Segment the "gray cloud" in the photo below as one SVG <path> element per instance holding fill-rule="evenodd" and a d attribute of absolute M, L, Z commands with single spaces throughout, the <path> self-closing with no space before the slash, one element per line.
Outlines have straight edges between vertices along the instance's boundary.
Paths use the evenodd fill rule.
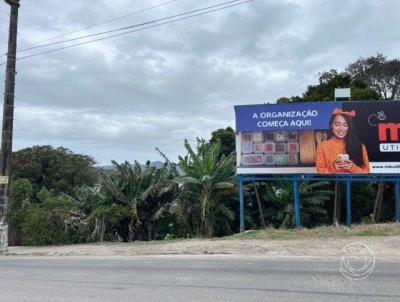
<path fill-rule="evenodd" d="M 211 132 L 217 128 L 235 125 L 233 105 L 274 101 L 279 97 L 299 94 L 317 80 L 318 72 L 333 68 L 342 69 L 360 56 L 369 56 L 381 52 L 391 57 L 398 56 L 400 26 L 397 21 L 400 4 L 396 1 L 272 1 L 256 0 L 242 6 L 124 36 L 24 60 L 18 62 L 16 110 L 14 145 L 15 149 L 38 144 L 60 145 L 94 156 L 100 164 L 107 164 L 112 160 L 155 160 L 160 159 L 153 147 L 158 146 L 173 159 L 184 153 L 183 141 L 186 137 L 194 143 L 196 136 L 208 138 Z M 164 2 L 159 1 L 59 1 L 38 0 L 21 2 L 20 14 L 19 45 L 26 45 L 53 36 Z M 84 32 L 78 35 L 146 21 L 217 3 L 212 1 L 179 0 L 172 4 Z M 0 51 L 6 50 L 9 7 L 3 2 L 0 7 Z M 4 80 L 4 67 L 0 76 Z"/>

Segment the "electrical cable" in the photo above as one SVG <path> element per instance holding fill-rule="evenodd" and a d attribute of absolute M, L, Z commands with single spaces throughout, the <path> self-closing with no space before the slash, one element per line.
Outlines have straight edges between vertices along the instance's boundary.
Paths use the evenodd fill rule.
<path fill-rule="evenodd" d="M 240 0 L 232 0 L 226 2 L 194 10 L 174 15 L 166 17 L 148 21 L 141 23 L 128 26 L 115 29 L 97 33 L 92 34 L 60 41 L 41 45 L 17 50 L 17 52 L 22 52 L 35 49 L 61 44 L 88 38 L 107 34 L 119 31 L 122 31 L 147 25 L 159 22 L 166 20 L 175 18 L 194 13 L 200 11 L 202 11 L 232 3 L 242 1 Z"/>
<path fill-rule="evenodd" d="M 97 23 L 75 30 L 55 36 L 46 39 L 41 41 L 36 42 L 24 48 L 26 48 L 40 44 L 44 43 L 45 42 L 70 35 L 76 33 L 102 25 L 110 23 L 127 17 L 147 11 L 167 5 L 175 2 L 179 0 L 172 0 L 170 1 L 161 3 L 157 5 L 153 6 L 137 11 L 133 12 L 117 17 L 101 22 Z"/>
<path fill-rule="evenodd" d="M 188 16 L 152 25 L 129 31 L 100 38 L 89 41 L 82 42 L 67 46 L 54 49 L 33 54 L 17 58 L 17 60 L 21 60 L 41 55 L 58 51 L 75 47 L 100 41 L 128 34 L 141 31 L 147 29 L 157 27 L 163 25 L 168 24 L 187 19 L 211 13 L 229 8 L 251 2 L 256 0 L 248 0 L 232 4 L 222 7 L 217 8 L 203 12 Z M 237 2 L 239 0 L 226 2 L 227 3 Z M 0 66 L 6 64 L 4 61 Z M 194 11 L 199 11 L 198 9 Z M 184 13 L 187 14 L 189 13 Z"/>

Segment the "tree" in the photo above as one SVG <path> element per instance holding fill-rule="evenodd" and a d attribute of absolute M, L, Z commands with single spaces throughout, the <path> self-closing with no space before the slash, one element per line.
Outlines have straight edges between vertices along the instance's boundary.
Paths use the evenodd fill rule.
<path fill-rule="evenodd" d="M 276 103 L 281 104 L 304 102 L 310 101 L 314 102 L 321 101 L 330 101 L 334 100 L 334 94 L 335 88 L 351 88 L 351 100 L 380 100 L 380 94 L 367 84 L 367 82 L 360 78 L 356 78 L 346 71 L 347 72 L 339 72 L 334 69 L 331 70 L 320 73 L 318 84 L 308 86 L 302 97 L 296 96 L 292 96 L 291 98 L 283 97 L 277 99 Z"/>
<path fill-rule="evenodd" d="M 28 179 L 20 178 L 15 180 L 12 184 L 11 189 L 11 200 L 12 198 L 11 210 L 17 210 L 21 209 L 24 203 L 30 203 L 32 198 L 33 190 L 32 184 L 31 183 Z"/>
<path fill-rule="evenodd" d="M 334 99 L 334 89 L 342 87 L 350 87 L 351 83 L 351 76 L 343 72 L 340 73 L 333 69 L 329 71 L 321 73 L 319 79 L 319 83 L 316 85 L 309 85 L 303 95 L 303 99 L 306 101 L 329 101 Z"/>
<path fill-rule="evenodd" d="M 74 187 L 80 187 L 84 185 L 93 186 L 97 181 L 96 171 L 94 167 L 95 162 L 94 159 L 86 155 L 74 154 L 71 150 L 61 147 L 55 149 L 51 146 L 35 146 L 20 150 L 13 153 L 12 158 L 13 163 L 12 178 L 26 178 L 32 183 L 34 191 L 36 194 L 43 186 L 57 194 L 63 192 L 69 195 L 73 194 Z"/>
<path fill-rule="evenodd" d="M 293 96 L 289 98 L 285 97 L 283 97 L 279 98 L 276 102 L 278 104 L 282 104 L 295 103 L 304 102 L 303 98 L 302 98 L 299 96 Z"/>
<path fill-rule="evenodd" d="M 302 223 L 303 226 L 311 227 L 322 223 L 326 223 L 328 219 L 326 207 L 326 202 L 329 201 L 333 192 L 328 189 L 328 183 L 323 181 L 317 182 L 300 182 L 299 187 L 299 192 L 301 201 Z M 269 220 L 275 225 L 281 227 L 293 227 L 295 224 L 294 205 L 293 198 L 293 187 L 291 183 L 280 181 L 277 181 L 270 183 L 266 190 L 264 190 L 262 197 L 266 202 L 268 204 L 274 204 L 271 216 L 266 218 Z"/>
<path fill-rule="evenodd" d="M 149 240 L 156 239 L 156 224 L 169 212 L 176 197 L 177 185 L 173 180 L 176 175 L 176 170 L 167 163 L 158 169 L 150 166 L 149 160 L 143 169 L 136 160 L 133 166 L 128 162 L 120 164 L 113 162 L 117 172 L 110 173 L 104 180 L 102 184 L 102 190 L 109 208 L 116 205 L 129 209 L 129 215 L 121 218 L 128 218 L 128 236 L 125 240 L 139 239 L 140 240 Z M 101 214 L 106 214 L 109 209 L 104 208 Z M 124 221 L 119 222 L 124 224 Z"/>
<path fill-rule="evenodd" d="M 304 101 L 329 101 L 334 100 L 334 92 L 335 88 L 351 88 L 351 100 L 377 100 L 381 97 L 361 79 L 352 78 L 351 74 L 344 72 L 339 72 L 333 68 L 332 70 L 325 72 L 320 73 L 319 82 L 317 85 L 310 85 L 304 93 L 303 96 Z"/>
<path fill-rule="evenodd" d="M 12 183 L 11 190 L 10 221 L 10 226 L 9 235 L 10 245 L 20 245 L 21 243 L 22 236 L 21 232 L 22 224 L 25 218 L 24 212 L 25 214 L 24 208 L 31 203 L 33 191 L 32 185 L 28 179 L 24 179 L 20 178 L 22 179 L 17 179 Z"/>
<path fill-rule="evenodd" d="M 290 98 L 286 97 L 281 97 L 277 99 L 276 102 L 278 104 L 287 104 L 292 102 Z"/>
<path fill-rule="evenodd" d="M 224 224 L 233 219 L 233 214 L 227 206 L 227 200 L 237 191 L 234 190 L 235 176 L 235 158 L 232 152 L 227 156 L 223 155 L 220 141 L 210 144 L 205 144 L 204 140 L 198 139 L 197 150 L 193 150 L 189 143 L 186 140 L 184 145 L 189 155 L 183 157 L 179 157 L 179 165 L 184 175 L 176 178 L 177 182 L 181 185 L 181 193 L 178 199 L 178 204 L 180 221 L 185 225 L 187 230 L 195 232 L 200 235 L 211 237 L 215 234 L 216 228 L 220 225 Z"/>
<path fill-rule="evenodd" d="M 82 242 L 85 238 L 87 234 L 83 234 L 83 238 L 76 238 L 76 234 L 81 233 L 76 229 L 86 224 L 78 222 L 78 225 L 74 225 L 74 217 L 77 210 L 76 207 L 70 199 L 64 195 L 55 196 L 44 187 L 38 194 L 38 203 L 27 204 L 23 209 L 24 210 L 23 214 L 24 218 L 21 227 L 23 245 L 50 245 Z"/>
<path fill-rule="evenodd" d="M 236 134 L 234 130 L 230 127 L 225 128 L 227 129 L 218 129 L 212 132 L 210 142 L 211 144 L 216 143 L 219 141 L 221 142 L 221 153 L 227 156 L 231 153 L 236 151 L 235 150 Z"/>
<path fill-rule="evenodd" d="M 398 59 L 386 60 L 388 59 L 378 52 L 377 56 L 373 56 L 366 58 L 360 58 L 355 62 L 351 64 L 347 67 L 346 72 L 355 80 L 360 80 L 365 82 L 368 86 L 376 91 L 380 95 L 381 99 L 388 100 L 393 100 L 400 97 L 400 60 Z"/>

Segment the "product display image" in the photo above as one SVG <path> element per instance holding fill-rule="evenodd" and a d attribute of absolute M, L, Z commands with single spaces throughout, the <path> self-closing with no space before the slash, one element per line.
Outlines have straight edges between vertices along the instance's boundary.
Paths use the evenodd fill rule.
<path fill-rule="evenodd" d="M 244 165 L 289 166 L 298 165 L 300 164 L 307 165 L 315 163 L 316 149 L 319 144 L 327 139 L 327 133 L 323 131 L 304 131 L 299 133 L 298 131 L 269 131 L 267 132 L 243 133 L 242 144 L 242 159 L 241 164 Z"/>
<path fill-rule="evenodd" d="M 263 159 L 264 159 L 263 155 L 249 154 L 247 155 L 243 155 L 242 157 L 242 161 L 244 165 L 263 165 L 264 161 Z"/>
<path fill-rule="evenodd" d="M 299 162 L 300 147 L 299 142 L 299 135 L 297 131 L 280 131 L 278 132 L 265 132 L 243 133 L 242 142 L 242 165 L 267 165 L 269 166 L 274 165 L 278 166 L 297 165 Z"/>

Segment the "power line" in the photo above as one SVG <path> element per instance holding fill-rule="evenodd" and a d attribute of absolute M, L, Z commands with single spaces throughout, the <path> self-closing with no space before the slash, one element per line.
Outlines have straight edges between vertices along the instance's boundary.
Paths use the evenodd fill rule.
<path fill-rule="evenodd" d="M 102 25 L 110 23 L 127 17 L 147 11 L 167 5 L 177 1 L 179 0 L 172 0 L 170 1 L 161 3 L 157 5 L 153 6 L 137 11 L 133 12 L 117 17 L 101 22 L 97 23 L 72 31 L 55 36 L 46 39 L 41 41 L 39 41 L 29 45 L 28 47 L 44 43 L 45 42 L 70 35 L 74 33 L 80 32 L 89 29 Z"/>
<path fill-rule="evenodd" d="M 163 25 L 177 22 L 182 20 L 189 19 L 194 17 L 203 15 L 218 11 L 243 4 L 254 1 L 255 0 L 247 0 L 242 2 L 215 9 L 200 13 L 185 17 L 184 17 L 169 21 L 153 25 L 134 30 L 129 31 L 122 33 L 109 36 L 89 41 L 79 43 L 64 47 L 47 51 L 34 54 L 18 58 L 18 60 L 20 60 L 36 56 L 47 53 L 53 52 L 78 46 L 92 43 L 124 35 L 131 33 L 138 32 L 147 29 L 160 26 Z"/>
<path fill-rule="evenodd" d="M 41 55 L 58 51 L 75 47 L 100 41 L 124 35 L 131 33 L 138 32 L 147 29 L 157 27 L 163 25 L 168 24 L 187 19 L 211 13 L 229 8 L 251 2 L 256 0 L 247 0 L 245 1 L 210 10 L 196 14 L 164 22 L 133 30 L 113 35 L 92 40 L 71 45 L 59 48 L 41 52 L 26 56 L 18 58 L 17 60 L 21 60 Z"/>
<path fill-rule="evenodd" d="M 18 52 L 22 52 L 35 49 L 47 47 L 49 46 L 61 44 L 88 38 L 107 34 L 119 31 L 122 31 L 143 26 L 148 25 L 166 20 L 175 18 L 194 13 L 201 11 L 208 10 L 217 7 L 241 1 L 242 0 L 232 0 L 226 2 L 213 5 L 207 7 L 194 10 L 162 18 L 148 21 L 141 23 L 128 26 L 115 29 L 97 33 L 92 34 L 60 41 L 41 45 L 27 48 L 18 50 Z"/>

